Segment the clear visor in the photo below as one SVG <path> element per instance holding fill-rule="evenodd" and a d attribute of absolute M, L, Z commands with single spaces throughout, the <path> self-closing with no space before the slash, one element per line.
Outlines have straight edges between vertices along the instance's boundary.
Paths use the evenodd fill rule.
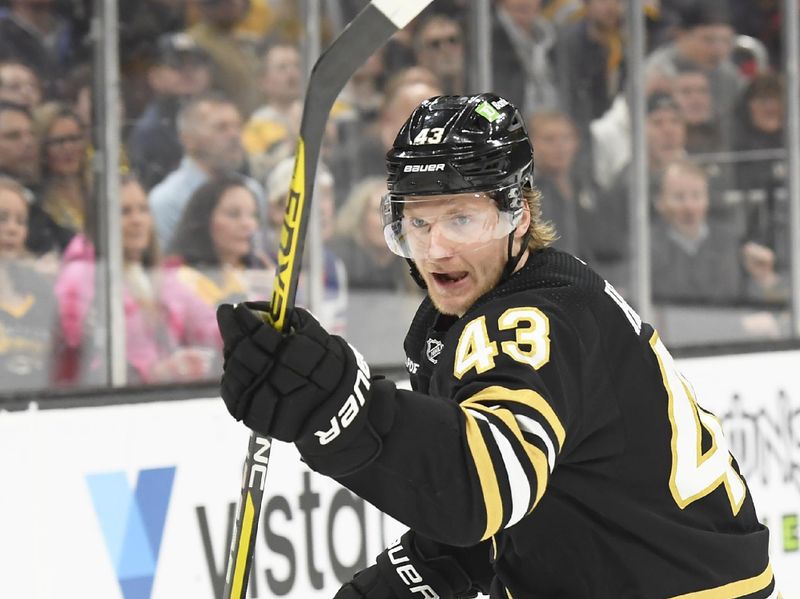
<path fill-rule="evenodd" d="M 478 249 L 495 240 L 506 237 L 515 228 L 520 214 L 501 210 L 493 198 L 485 193 L 470 193 L 453 196 L 412 196 L 406 197 L 387 194 L 383 199 L 383 210 L 384 236 L 389 249 L 397 255 L 415 260 L 436 259 Z"/>

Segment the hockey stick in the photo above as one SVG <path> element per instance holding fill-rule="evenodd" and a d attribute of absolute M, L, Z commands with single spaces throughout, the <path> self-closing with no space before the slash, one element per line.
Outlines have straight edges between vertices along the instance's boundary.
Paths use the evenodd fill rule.
<path fill-rule="evenodd" d="M 308 223 L 315 175 L 322 139 L 329 112 L 343 87 L 359 66 L 397 31 L 404 27 L 433 0 L 373 0 L 353 20 L 318 59 L 309 78 L 300 129 L 293 175 L 282 230 L 269 319 L 275 328 L 283 331 L 295 300 L 301 260 Z M 252 431 L 244 467 L 241 493 L 227 567 L 223 599 L 245 599 L 252 562 L 272 440 Z"/>

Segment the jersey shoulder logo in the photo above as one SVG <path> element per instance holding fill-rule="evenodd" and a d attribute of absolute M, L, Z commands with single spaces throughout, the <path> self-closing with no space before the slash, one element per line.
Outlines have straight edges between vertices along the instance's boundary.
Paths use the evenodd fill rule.
<path fill-rule="evenodd" d="M 443 342 L 437 339 L 433 338 L 428 338 L 426 342 L 426 356 L 429 361 L 434 364 L 437 364 L 438 360 L 438 357 L 441 353 L 444 347 Z"/>

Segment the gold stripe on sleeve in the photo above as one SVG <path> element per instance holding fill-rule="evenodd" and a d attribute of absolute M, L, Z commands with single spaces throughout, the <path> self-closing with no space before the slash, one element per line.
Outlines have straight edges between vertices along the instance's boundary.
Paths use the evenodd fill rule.
<path fill-rule="evenodd" d="M 770 563 L 767 567 L 761 574 L 751 578 L 737 581 L 716 588 L 699 591 L 673 597 L 670 599 L 734 599 L 738 597 L 742 597 L 766 588 L 773 581 L 773 573 Z"/>
<path fill-rule="evenodd" d="M 466 410 L 462 408 L 466 421 L 467 442 L 478 473 L 484 500 L 486 512 L 486 529 L 481 539 L 485 540 L 497 532 L 501 525 L 503 518 L 502 501 L 499 486 L 488 449 L 475 417 Z"/>
<path fill-rule="evenodd" d="M 530 389 L 522 389 L 514 390 L 499 386 L 493 386 L 483 389 L 463 402 L 461 406 L 474 407 L 474 403 L 487 401 L 498 402 L 512 402 L 525 405 L 539 412 L 545 419 L 553 430 L 557 438 L 560 450 L 563 446 L 566 436 L 566 432 L 557 415 L 548 402 L 538 393 Z"/>
<path fill-rule="evenodd" d="M 490 414 L 499 419 L 511 430 L 523 448 L 536 473 L 537 481 L 536 495 L 532 503 L 530 512 L 537 505 L 543 494 L 546 488 L 549 477 L 549 469 L 546 454 L 536 446 L 525 441 L 520 428 L 512 412 L 504 409 L 496 410 L 480 404 L 471 404 L 468 408 L 478 410 L 484 413 Z M 465 406 L 469 401 L 461 405 Z"/>

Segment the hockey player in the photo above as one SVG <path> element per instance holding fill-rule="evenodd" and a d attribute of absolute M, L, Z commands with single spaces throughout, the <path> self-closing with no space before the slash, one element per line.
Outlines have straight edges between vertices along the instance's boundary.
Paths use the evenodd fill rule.
<path fill-rule="evenodd" d="M 541 218 L 538 195 L 531 181 L 533 152 L 518 110 L 493 93 L 467 97 L 445 96 L 422 102 L 402 128 L 388 156 L 388 194 L 383 205 L 386 240 L 393 251 L 409 260 L 415 278 L 428 290 L 404 342 L 413 391 L 397 389 L 390 380 L 370 378 L 370 369 L 358 352 L 339 337 L 329 335 L 306 310 L 293 310 L 291 332 L 282 336 L 259 317 L 266 304 L 223 305 L 217 313 L 227 358 L 220 392 L 231 414 L 258 432 L 295 443 L 309 467 L 336 480 L 411 529 L 338 592 L 337 599 L 465 598 L 484 591 L 494 599 L 703 597 L 764 599 L 778 596 L 768 556 L 768 530 L 757 521 L 751 495 L 728 449 L 719 422 L 701 407 L 658 336 L 602 277 L 576 258 L 548 247 L 555 233 Z"/>

